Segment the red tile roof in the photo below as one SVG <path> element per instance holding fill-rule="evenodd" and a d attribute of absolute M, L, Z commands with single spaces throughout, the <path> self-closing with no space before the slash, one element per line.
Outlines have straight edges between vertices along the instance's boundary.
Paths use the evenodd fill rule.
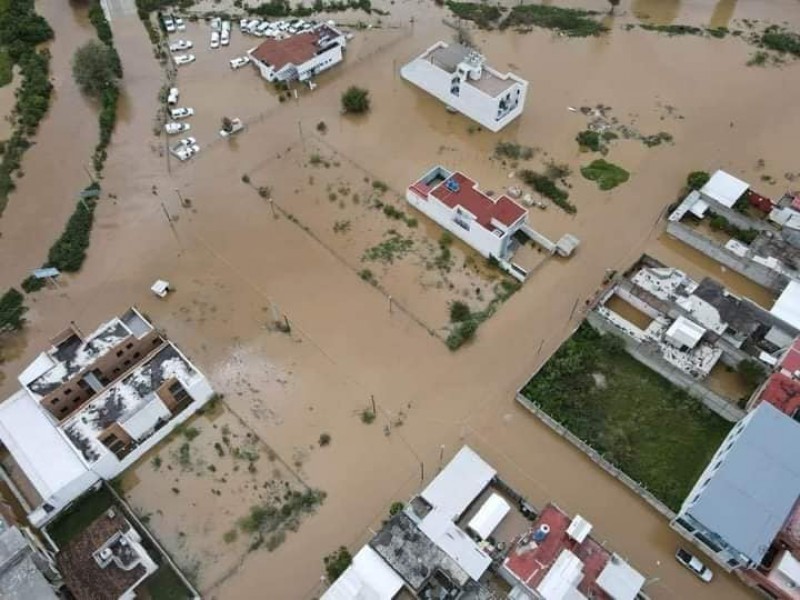
<path fill-rule="evenodd" d="M 800 407 L 800 382 L 791 378 L 783 373 L 778 372 L 771 375 L 761 393 L 757 402 L 765 401 L 771 404 L 789 416 L 793 416 Z"/>
<path fill-rule="evenodd" d="M 271 66 L 277 71 L 289 64 L 298 65 L 306 62 L 315 56 L 318 49 L 316 43 L 319 38 L 318 32 L 304 32 L 285 39 L 268 39 L 251 52 L 252 57 Z"/>
<path fill-rule="evenodd" d="M 583 562 L 583 578 L 577 588 L 586 596 L 599 600 L 606 600 L 610 598 L 595 582 L 611 557 L 611 553 L 589 536 L 580 544 L 568 536 L 566 532 L 572 519 L 553 504 L 548 504 L 533 525 L 533 531 L 543 524 L 549 525 L 551 531 L 542 542 L 520 548 L 515 543 L 503 565 L 533 591 L 540 584 L 562 551 L 569 550 Z"/>
<path fill-rule="evenodd" d="M 496 201 L 477 189 L 477 183 L 459 172 L 455 172 L 448 180 L 441 183 L 431 191 L 432 195 L 451 208 L 460 206 L 475 216 L 477 220 L 484 228 L 492 230 L 491 220 L 495 219 L 506 226 L 510 226 L 526 213 L 525 209 L 512 200 L 505 196 L 501 196 Z M 446 185 L 451 179 L 458 184 L 458 191 L 451 191 Z"/>
<path fill-rule="evenodd" d="M 782 359 L 779 367 L 790 375 L 800 370 L 800 338 L 798 338 L 793 344 Z"/>

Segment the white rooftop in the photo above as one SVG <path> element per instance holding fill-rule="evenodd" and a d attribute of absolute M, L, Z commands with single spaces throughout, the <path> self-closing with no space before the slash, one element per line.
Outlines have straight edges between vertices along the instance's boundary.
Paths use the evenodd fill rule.
<path fill-rule="evenodd" d="M 729 208 L 733 207 L 734 203 L 751 187 L 746 183 L 722 170 L 719 170 L 714 173 L 706 184 L 700 190 L 703 195 Z"/>
<path fill-rule="evenodd" d="M 419 524 L 420 530 L 459 565 L 473 580 L 479 580 L 491 564 L 491 558 L 480 549 L 471 537 L 454 523 L 446 509 L 433 508 Z"/>
<path fill-rule="evenodd" d="M 783 576 L 800 586 L 800 562 L 786 549 L 775 567 Z"/>
<path fill-rule="evenodd" d="M 510 506 L 500 495 L 493 493 L 484 503 L 468 524 L 468 528 L 474 532 L 482 539 L 487 539 L 510 511 Z"/>
<path fill-rule="evenodd" d="M 0 405 L 0 440 L 8 449 L 17 463 L 42 499 L 46 500 L 86 475 L 87 469 L 73 448 L 31 396 L 25 390 L 21 390 Z"/>
<path fill-rule="evenodd" d="M 352 564 L 346 570 L 326 591 L 322 596 L 321 600 L 390 600 L 395 597 L 403 586 L 403 580 L 369 545 L 365 545 L 353 558 Z"/>
<path fill-rule="evenodd" d="M 770 311 L 772 315 L 778 318 L 797 329 L 800 329 L 800 282 L 794 281 L 790 281 L 788 285 L 781 294 Z"/>
<path fill-rule="evenodd" d="M 644 576 L 634 569 L 618 555 L 614 554 L 596 580 L 599 587 L 611 596 L 615 600 L 634 600 L 644 584 L 645 580 Z"/>
<path fill-rule="evenodd" d="M 592 529 L 592 524 L 580 515 L 575 515 L 567 530 L 567 534 L 574 540 L 579 543 L 582 543 L 588 536 Z"/>
<path fill-rule="evenodd" d="M 456 520 L 467 508 L 496 475 L 496 471 L 468 446 L 464 446 L 428 486 L 419 495 L 434 507 L 442 511 L 452 521 Z"/>
<path fill-rule="evenodd" d="M 689 348 L 694 348 L 698 343 L 706 331 L 703 327 L 689 320 L 680 315 L 670 326 L 664 334 L 667 341 L 674 344 L 678 347 L 685 346 Z"/>
<path fill-rule="evenodd" d="M 579 557 L 565 548 L 559 555 L 555 562 L 537 587 L 536 590 L 544 600 L 574 600 L 586 598 L 577 588 L 583 577 L 583 564 Z"/>

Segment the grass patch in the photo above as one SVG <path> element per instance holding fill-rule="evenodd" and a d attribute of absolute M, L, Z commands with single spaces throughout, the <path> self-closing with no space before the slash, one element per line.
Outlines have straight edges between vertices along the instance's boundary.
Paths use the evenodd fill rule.
<path fill-rule="evenodd" d="M 569 37 L 587 37 L 600 35 L 608 29 L 594 18 L 600 13 L 594 11 L 541 5 L 536 4 L 514 6 L 506 18 L 501 24 L 501 28 L 534 26 L 557 31 Z"/>
<path fill-rule="evenodd" d="M 473 312 L 462 302 L 457 301 L 450 305 L 450 314 L 452 327 L 445 341 L 448 348 L 453 352 L 469 341 L 473 339 L 479 326 L 496 312 L 500 305 L 509 298 L 521 288 L 521 283 L 506 277 L 494 286 L 494 297 L 484 310 L 477 312 Z M 490 265 L 496 265 L 496 261 L 490 260 Z M 455 309 L 454 316 L 454 307 L 459 304 L 463 304 Z"/>
<path fill-rule="evenodd" d="M 598 132 L 590 130 L 585 130 L 577 133 L 576 140 L 581 148 L 582 149 L 589 150 L 595 152 L 600 152 L 603 148 L 603 139 Z"/>
<path fill-rule="evenodd" d="M 519 172 L 519 176 L 523 182 L 530 186 L 537 192 L 553 201 L 554 203 L 568 213 L 573 214 L 577 212 L 577 208 L 568 200 L 569 194 L 564 190 L 558 187 L 555 181 L 555 177 L 551 177 L 528 169 L 526 169 Z"/>
<path fill-rule="evenodd" d="M 499 6 L 480 3 L 468 2 L 456 2 L 451 1 L 447 2 L 448 8 L 459 18 L 473 22 L 479 27 L 483 29 L 493 29 L 498 20 L 501 18 L 504 8 Z"/>
<path fill-rule="evenodd" d="M 62 547 L 87 527 L 107 510 L 114 505 L 114 499 L 106 487 L 101 488 L 84 496 L 47 526 L 47 531 L 57 546 Z"/>
<path fill-rule="evenodd" d="M 586 166 L 581 168 L 581 173 L 585 178 L 596 182 L 601 190 L 610 190 L 629 180 L 630 175 L 628 171 L 603 159 L 598 159 Z"/>
<path fill-rule="evenodd" d="M 385 264 L 392 264 L 395 260 L 399 260 L 403 258 L 410 252 L 413 247 L 413 240 L 403 237 L 394 230 L 390 230 L 387 234 L 388 238 L 381 242 L 367 249 L 362 256 L 362 261 L 379 262 Z"/>
<path fill-rule="evenodd" d="M 164 564 L 144 582 L 143 586 L 151 600 L 185 600 L 193 597 L 193 595 L 183 582 L 169 565 Z"/>
<path fill-rule="evenodd" d="M 670 37 L 682 35 L 695 35 L 700 36 L 704 35 L 705 31 L 703 28 L 685 25 L 667 25 L 645 24 L 640 24 L 640 27 L 645 30 L 655 32 L 667 34 Z"/>
<path fill-rule="evenodd" d="M 495 147 L 494 154 L 499 159 L 522 160 L 530 160 L 534 155 L 534 150 L 530 147 L 511 142 L 498 142 Z"/>
<path fill-rule="evenodd" d="M 800 57 L 800 34 L 783 30 L 774 25 L 767 28 L 761 37 L 761 44 L 768 49 L 784 54 L 788 53 L 796 57 Z"/>
<path fill-rule="evenodd" d="M 677 510 L 725 436 L 731 425 L 666 380 L 628 355 L 619 339 L 609 335 L 601 336 L 585 323 L 555 354 L 523 389 L 523 395 L 637 481 L 673 510 Z"/>

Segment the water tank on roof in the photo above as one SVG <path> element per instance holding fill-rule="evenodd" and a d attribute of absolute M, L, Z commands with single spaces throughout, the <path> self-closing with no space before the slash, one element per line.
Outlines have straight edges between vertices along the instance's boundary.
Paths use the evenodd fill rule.
<path fill-rule="evenodd" d="M 100 552 L 99 554 L 101 561 L 105 562 L 109 561 L 112 557 L 112 550 L 109 548 L 103 548 Z"/>
<path fill-rule="evenodd" d="M 546 524 L 541 524 L 533 534 L 533 540 L 538 543 L 544 541 L 547 537 L 550 531 L 550 527 Z"/>
<path fill-rule="evenodd" d="M 458 192 L 460 188 L 458 183 L 454 178 L 453 180 L 452 178 L 447 181 L 445 185 L 448 191 L 454 192 Z"/>

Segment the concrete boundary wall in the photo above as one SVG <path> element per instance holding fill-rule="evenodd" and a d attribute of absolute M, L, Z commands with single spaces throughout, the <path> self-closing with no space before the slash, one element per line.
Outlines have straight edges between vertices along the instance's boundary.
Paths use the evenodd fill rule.
<path fill-rule="evenodd" d="M 593 311 L 588 313 L 587 320 L 591 326 L 601 333 L 614 335 L 623 340 L 627 352 L 634 358 L 672 383 L 684 390 L 722 418 L 730 422 L 737 422 L 745 415 L 744 411 L 735 406 L 728 401 L 688 375 L 668 363 L 662 358 L 650 352 L 641 344 L 626 335 L 622 335 L 612 324 Z"/>
<path fill-rule="evenodd" d="M 667 227 L 667 233 L 705 255 L 760 285 L 776 292 L 781 292 L 789 281 L 787 277 L 765 266 L 759 264 L 747 258 L 740 257 L 728 251 L 721 245 L 714 242 L 686 226 L 676 222 L 668 222 Z"/>
<path fill-rule="evenodd" d="M 607 460 L 589 445 L 573 434 L 566 428 L 529 400 L 519 390 L 516 395 L 516 400 L 538 418 L 554 432 L 574 445 L 596 464 L 610 475 L 628 487 L 654 509 L 669 521 L 675 518 L 676 514 L 668 507 L 640 484 Z"/>

